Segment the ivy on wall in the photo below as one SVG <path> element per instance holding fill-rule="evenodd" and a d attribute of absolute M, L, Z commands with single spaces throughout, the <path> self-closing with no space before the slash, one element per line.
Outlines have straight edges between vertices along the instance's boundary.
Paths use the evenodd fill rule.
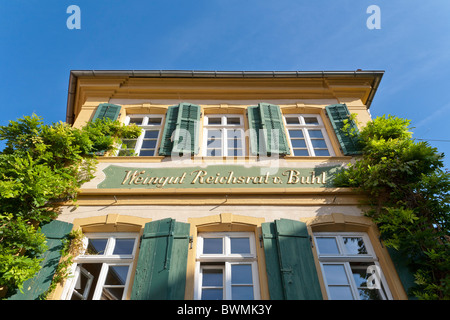
<path fill-rule="evenodd" d="M 384 244 L 401 255 L 415 278 L 415 285 L 409 290 L 409 294 L 420 299 L 450 299 L 449 213 L 450 209 L 450 172 L 443 167 L 444 154 L 440 153 L 426 142 L 416 142 L 412 137 L 409 120 L 398 118 L 390 115 L 377 118 L 367 124 L 358 134 L 362 150 L 362 156 L 339 173 L 335 180 L 336 186 L 357 188 L 368 195 L 370 209 L 365 213 L 378 225 Z"/>
<path fill-rule="evenodd" d="M 41 269 L 39 256 L 47 249 L 45 236 L 40 230 L 40 226 L 56 218 L 59 214 L 61 201 L 76 200 L 77 191 L 82 184 L 92 179 L 96 164 L 96 155 L 112 151 L 120 143 L 120 139 L 137 138 L 141 130 L 136 126 L 125 126 L 116 121 L 104 118 L 87 123 L 83 128 L 78 129 L 61 122 L 48 125 L 44 124 L 43 119 L 33 114 L 9 123 L 9 125 L 0 127 L 0 140 L 6 141 L 6 146 L 0 154 L 0 293 L 7 297 L 7 289 L 22 289 L 23 283 L 34 276 Z"/>

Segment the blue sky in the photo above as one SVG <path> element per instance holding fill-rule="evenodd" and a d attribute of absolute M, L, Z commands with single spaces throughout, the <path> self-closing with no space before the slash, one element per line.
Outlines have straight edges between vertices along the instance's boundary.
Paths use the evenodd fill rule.
<path fill-rule="evenodd" d="M 429 139 L 430 144 L 447 154 L 446 167 L 450 169 L 450 92 L 449 87 L 450 57 L 450 0 L 315 0 L 145 0 L 0 0 L 0 94 L 2 113 L 1 125 L 34 112 L 43 117 L 46 123 L 65 121 L 69 70 L 83 69 L 210 70 L 329 71 L 338 70 L 384 70 L 385 74 L 371 107 L 372 117 L 390 114 L 411 120 L 415 139 Z M 77 5 L 81 10 L 81 29 L 69 30 L 65 24 L 70 15 L 66 11 L 70 5 Z M 371 15 L 365 11 L 371 5 L 378 5 L 381 13 L 381 29 L 368 30 L 366 22 Z"/>

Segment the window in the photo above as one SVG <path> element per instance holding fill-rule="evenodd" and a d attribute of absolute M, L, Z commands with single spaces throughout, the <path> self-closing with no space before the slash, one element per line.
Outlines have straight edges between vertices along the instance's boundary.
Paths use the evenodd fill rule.
<path fill-rule="evenodd" d="M 320 115 L 284 115 L 285 124 L 288 132 L 291 150 L 294 156 L 334 156 L 333 152 Z"/>
<path fill-rule="evenodd" d="M 73 275 L 65 287 L 65 291 L 63 294 L 67 300 L 120 300 L 125 299 L 129 285 L 129 279 L 131 272 L 131 267 L 134 260 L 138 239 L 138 235 L 133 233 L 119 233 L 115 234 L 99 233 L 94 234 L 87 234 L 84 240 L 85 248 L 84 254 L 78 256 L 75 260 L 72 271 Z"/>
<path fill-rule="evenodd" d="M 203 147 L 205 156 L 220 156 L 224 157 L 245 156 L 245 145 L 244 132 L 243 117 L 240 115 L 205 115 L 204 132 L 204 140 Z"/>
<path fill-rule="evenodd" d="M 123 139 L 123 143 L 118 154 L 120 156 L 128 156 L 132 155 L 145 156 L 155 156 L 163 121 L 163 115 L 131 115 L 126 118 L 125 125 L 135 124 L 142 128 L 142 134 L 136 139 Z"/>
<path fill-rule="evenodd" d="M 392 299 L 387 287 L 376 257 L 366 233 L 315 233 L 314 236 L 318 255 L 329 299 L 334 300 L 379 300 Z"/>
<path fill-rule="evenodd" d="M 260 298 L 254 234 L 243 232 L 234 232 L 230 233 L 201 233 L 198 238 L 197 253 L 197 260 L 195 290 L 194 299 L 211 300 L 251 300 Z"/>

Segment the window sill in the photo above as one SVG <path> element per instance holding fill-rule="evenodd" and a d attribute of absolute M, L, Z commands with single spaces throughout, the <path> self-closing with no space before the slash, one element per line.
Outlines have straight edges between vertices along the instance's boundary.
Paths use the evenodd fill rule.
<path fill-rule="evenodd" d="M 352 157 L 350 156 L 300 156 L 284 156 L 283 160 L 294 161 L 348 161 L 352 159 Z"/>
<path fill-rule="evenodd" d="M 354 157 L 350 156 L 313 156 L 315 157 L 307 156 L 283 156 L 278 158 L 272 157 L 245 156 L 235 157 L 224 157 L 202 156 L 195 156 L 188 158 L 175 158 L 173 161 L 191 160 L 195 163 L 203 162 L 214 163 L 220 162 L 225 164 L 228 163 L 255 162 L 261 162 L 267 160 L 285 160 L 289 162 L 296 162 L 300 161 L 309 162 L 321 162 L 344 161 L 349 161 Z M 104 162 L 111 163 L 140 163 L 144 162 L 151 163 L 159 163 L 164 161 L 162 160 L 171 161 L 171 157 L 159 156 L 102 156 L 97 158 L 100 163 Z"/>
<path fill-rule="evenodd" d="M 162 160 L 166 157 L 162 156 L 103 156 L 98 158 L 99 163 L 105 162 L 110 163 L 130 163 L 151 162 L 162 162 Z"/>

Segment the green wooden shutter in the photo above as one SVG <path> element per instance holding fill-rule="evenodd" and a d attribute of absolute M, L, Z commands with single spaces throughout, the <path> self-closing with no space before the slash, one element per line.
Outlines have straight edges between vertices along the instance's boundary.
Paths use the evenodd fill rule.
<path fill-rule="evenodd" d="M 281 111 L 279 106 L 265 103 L 260 103 L 259 105 L 261 116 L 261 120 L 263 131 L 265 135 L 265 139 L 267 146 L 267 153 L 286 154 L 290 154 L 290 150 L 286 136 Z"/>
<path fill-rule="evenodd" d="M 60 252 L 62 248 L 62 241 L 71 231 L 73 227 L 72 224 L 56 220 L 55 219 L 41 228 L 41 232 L 46 236 L 48 249 L 40 258 L 44 259 L 41 263 L 41 269 L 35 276 L 24 283 L 23 289 L 23 293 L 18 292 L 10 297 L 9 300 L 38 300 L 49 288 L 61 257 Z"/>
<path fill-rule="evenodd" d="M 172 151 L 173 146 L 173 142 L 172 135 L 177 125 L 179 105 L 169 107 L 166 114 L 165 123 L 162 135 L 161 142 L 159 150 L 159 155 L 170 156 Z"/>
<path fill-rule="evenodd" d="M 200 106 L 186 103 L 179 104 L 179 109 L 177 122 L 177 126 L 175 131 L 174 140 L 173 152 L 178 153 L 183 153 L 197 154 L 199 147 L 199 138 L 200 118 L 201 110 Z"/>
<path fill-rule="evenodd" d="M 313 256 L 310 239 L 305 223 L 297 221 L 285 219 L 280 219 L 273 222 L 262 224 L 263 239 L 270 296 L 274 300 L 322 300 L 322 295 Z"/>
<path fill-rule="evenodd" d="M 407 264 L 408 258 L 405 254 L 393 248 L 387 248 L 401 282 L 410 300 L 418 299 L 410 293 L 411 289 L 416 286 L 415 281 L 414 273 L 410 269 L 409 265 Z"/>
<path fill-rule="evenodd" d="M 98 106 L 94 115 L 92 119 L 92 121 L 94 121 L 99 118 L 101 119 L 106 118 L 110 119 L 114 121 L 118 119 L 121 110 L 121 106 L 107 103 L 103 103 Z"/>
<path fill-rule="evenodd" d="M 199 150 L 199 138 L 200 118 L 201 108 L 197 105 L 186 103 L 182 103 L 178 105 L 169 107 L 166 116 L 165 125 L 163 130 L 162 139 L 159 151 L 159 155 L 169 156 L 173 153 L 184 153 L 197 154 Z"/>
<path fill-rule="evenodd" d="M 352 120 L 349 121 L 350 129 L 354 131 L 356 135 L 354 136 L 350 135 L 342 130 L 345 124 L 344 121 L 349 119 L 350 115 L 350 112 L 345 104 L 334 104 L 326 107 L 326 111 L 335 132 L 337 138 L 341 146 L 344 155 L 357 155 L 361 154 L 361 149 L 359 145 L 357 133 L 359 132 L 355 122 Z"/>
<path fill-rule="evenodd" d="M 290 154 L 290 151 L 286 135 L 282 117 L 282 114 L 279 106 L 266 103 L 261 103 L 256 106 L 250 106 L 247 113 L 249 122 L 250 136 L 250 151 L 253 155 L 276 154 Z"/>
<path fill-rule="evenodd" d="M 184 299 L 186 279 L 187 259 L 189 244 L 189 234 L 190 226 L 186 223 L 177 222 L 169 218 L 148 223 L 145 226 L 142 238 L 131 297 L 132 300 L 180 300 Z"/>
<path fill-rule="evenodd" d="M 262 126 L 261 120 L 261 116 L 259 106 L 251 106 L 247 108 L 247 114 L 249 125 L 250 152 L 253 155 L 259 155 L 260 149 L 262 150 L 266 146 L 260 146 L 260 130 Z"/>

